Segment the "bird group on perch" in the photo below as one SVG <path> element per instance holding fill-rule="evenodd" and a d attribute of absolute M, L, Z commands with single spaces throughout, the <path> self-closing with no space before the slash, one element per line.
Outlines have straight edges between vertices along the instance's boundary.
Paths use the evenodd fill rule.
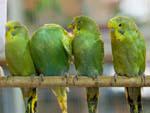
<path fill-rule="evenodd" d="M 101 32 L 98 26 L 94 20 L 86 16 L 78 16 L 74 18 L 72 23 L 68 26 L 72 31 L 71 33 L 67 32 L 63 27 L 57 24 L 46 24 L 37 29 L 33 34 L 31 38 L 28 33 L 28 29 L 20 23 L 15 21 L 9 21 L 6 25 L 7 29 L 6 36 L 5 52 L 6 56 L 6 61 L 11 75 L 16 76 L 20 75 L 23 76 L 33 76 L 37 75 L 41 76 L 41 81 L 44 75 L 55 76 L 63 76 L 67 78 L 69 74 L 68 70 L 72 61 L 74 63 L 77 73 L 73 80 L 77 81 L 79 76 L 85 76 L 90 77 L 95 80 L 98 79 L 99 75 L 103 75 L 104 53 L 104 44 L 102 38 Z M 108 21 L 108 28 L 110 29 L 112 50 L 113 61 L 114 67 L 116 74 L 114 77 L 114 81 L 116 81 L 116 75 L 121 76 L 132 77 L 136 77 L 141 76 L 144 81 L 145 61 L 145 57 L 146 51 L 145 42 L 143 36 L 140 32 L 134 21 L 130 18 L 122 16 L 116 16 Z M 141 101 L 141 87 L 126 87 L 126 95 L 130 110 L 131 113 L 143 113 L 143 109 Z M 25 113 L 37 113 L 37 102 L 38 98 L 37 93 L 37 88 L 21 88 L 23 96 L 26 109 Z M 97 113 L 97 106 L 99 98 L 99 87 L 87 87 L 86 90 L 87 104 L 89 113 Z M 63 113 L 67 113 L 67 94 L 70 88 L 63 86 L 55 86 L 57 87 L 50 88 L 56 97 L 60 107 Z"/>

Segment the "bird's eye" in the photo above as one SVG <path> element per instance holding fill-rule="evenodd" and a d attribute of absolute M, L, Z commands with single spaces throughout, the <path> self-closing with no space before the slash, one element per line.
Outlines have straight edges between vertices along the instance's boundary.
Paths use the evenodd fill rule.
<path fill-rule="evenodd" d="M 123 24 L 119 24 L 119 27 L 123 26 L 121 25 Z"/>
<path fill-rule="evenodd" d="M 120 29 L 121 30 L 118 30 L 120 34 L 124 35 L 124 31 Z"/>

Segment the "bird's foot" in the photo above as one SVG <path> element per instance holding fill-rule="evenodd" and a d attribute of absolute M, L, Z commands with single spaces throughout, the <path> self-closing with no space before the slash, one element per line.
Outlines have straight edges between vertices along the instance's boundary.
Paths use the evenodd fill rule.
<path fill-rule="evenodd" d="M 41 82 L 45 81 L 44 80 L 44 74 L 40 74 L 40 76 L 39 74 Z"/>
<path fill-rule="evenodd" d="M 34 77 L 37 75 L 33 74 L 31 76 L 31 81 L 34 81 Z"/>
<path fill-rule="evenodd" d="M 91 78 L 94 80 L 98 80 L 98 76 L 92 76 Z"/>
<path fill-rule="evenodd" d="M 114 79 L 115 84 L 117 80 L 117 74 L 115 73 L 113 77 Z"/>
<path fill-rule="evenodd" d="M 99 77 L 97 76 L 92 76 L 92 78 L 95 82 L 96 85 L 98 85 Z"/>
<path fill-rule="evenodd" d="M 63 80 L 65 79 L 66 80 L 66 84 L 68 84 L 69 73 L 65 73 L 65 77 L 64 75 Z"/>
<path fill-rule="evenodd" d="M 74 79 L 78 81 L 79 77 L 78 79 L 78 75 L 75 75 Z"/>
<path fill-rule="evenodd" d="M 141 78 L 142 83 L 144 83 L 144 85 L 146 80 L 146 76 L 147 75 L 143 74 L 142 73 Z"/>
<path fill-rule="evenodd" d="M 73 81 L 74 85 L 76 80 L 77 82 L 79 78 L 78 79 L 78 74 L 77 74 L 73 77 Z"/>
<path fill-rule="evenodd" d="M 7 76 L 6 77 L 7 82 L 11 76 L 12 75 L 9 75 Z"/>

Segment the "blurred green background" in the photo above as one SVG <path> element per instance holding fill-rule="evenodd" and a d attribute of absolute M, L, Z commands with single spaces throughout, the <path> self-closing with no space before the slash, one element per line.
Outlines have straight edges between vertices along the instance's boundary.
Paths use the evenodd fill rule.
<path fill-rule="evenodd" d="M 101 31 L 102 29 L 102 34 L 105 46 L 105 57 L 104 74 L 109 75 L 113 75 L 114 73 L 112 62 L 111 49 L 109 32 L 107 28 L 107 21 L 111 18 L 117 15 L 124 15 L 129 16 L 135 20 L 141 31 L 144 34 L 147 46 L 147 66 L 145 74 L 150 74 L 150 63 L 149 65 L 150 57 L 150 31 L 149 33 L 150 27 L 150 0 L 8 0 L 7 12 L 8 20 L 16 20 L 26 24 L 30 31 L 31 36 L 35 29 L 36 29 L 40 26 L 47 23 L 56 23 L 61 25 L 66 28 L 68 24 L 72 21 L 73 17 L 80 15 L 86 15 L 91 17 L 99 24 Z M 100 113 L 129 113 L 126 101 L 125 102 L 124 88 L 100 88 L 100 99 L 98 109 Z M 4 88 L 0 92 L 0 113 L 22 113 L 23 108 L 23 104 L 20 89 Z M 85 89 L 83 88 L 72 87 L 68 95 L 68 109 L 69 113 L 87 113 L 86 96 Z M 38 104 L 38 113 L 60 113 L 60 110 L 56 101 L 56 99 L 52 93 L 50 95 L 48 89 L 39 89 L 38 92 L 39 99 Z M 150 107 L 149 109 L 150 101 L 150 88 L 143 88 L 142 93 L 144 108 L 144 113 L 150 113 Z M 70 68 L 70 73 L 75 73 L 75 69 L 72 64 Z M 6 75 L 9 73 L 4 64 L 3 66 Z"/>

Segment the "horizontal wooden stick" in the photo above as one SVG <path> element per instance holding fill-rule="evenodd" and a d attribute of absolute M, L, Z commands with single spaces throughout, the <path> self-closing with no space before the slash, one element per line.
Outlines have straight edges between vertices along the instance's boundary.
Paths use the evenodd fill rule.
<path fill-rule="evenodd" d="M 90 77 L 79 76 L 78 79 L 75 79 L 73 75 L 66 78 L 61 76 L 48 76 L 42 77 L 42 78 L 38 76 L 34 77 L 22 77 L 16 76 L 4 77 L 0 77 L 0 87 L 35 87 L 44 88 L 48 87 L 61 86 L 68 86 L 87 87 L 150 87 L 150 76 L 146 76 L 145 79 L 145 80 L 140 77 L 130 77 L 132 78 L 122 77 L 118 76 L 115 83 L 114 78 L 113 76 L 100 76 L 96 79 L 88 78 Z"/>

